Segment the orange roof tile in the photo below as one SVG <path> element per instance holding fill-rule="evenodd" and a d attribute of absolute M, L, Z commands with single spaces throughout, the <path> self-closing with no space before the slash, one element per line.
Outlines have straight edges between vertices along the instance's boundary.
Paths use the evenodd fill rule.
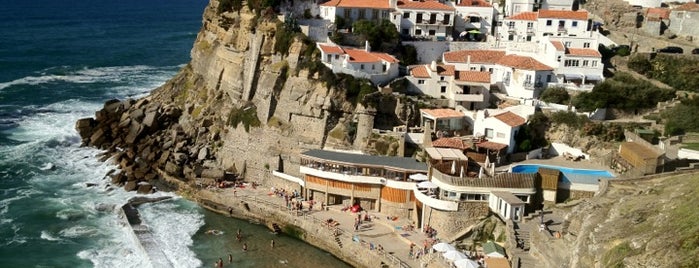
<path fill-rule="evenodd" d="M 551 18 L 564 19 L 583 20 L 587 20 L 589 13 L 585 10 L 574 11 L 566 10 L 539 10 L 538 18 Z"/>
<path fill-rule="evenodd" d="M 601 55 L 598 50 L 593 49 L 573 48 L 568 48 L 566 55 L 576 56 L 591 57 L 601 57 Z"/>
<path fill-rule="evenodd" d="M 646 17 L 649 18 L 653 18 L 668 19 L 670 14 L 670 10 L 666 8 L 648 8 L 646 12 Z"/>
<path fill-rule="evenodd" d="M 458 4 L 456 5 L 461 6 L 481 7 L 491 7 L 491 4 L 483 0 L 463 0 Z"/>
<path fill-rule="evenodd" d="M 349 55 L 349 62 L 356 62 L 363 63 L 378 62 L 384 60 L 390 62 L 398 62 L 398 60 L 388 54 L 384 53 L 372 52 L 368 52 L 362 49 L 345 48 L 345 54 Z"/>
<path fill-rule="evenodd" d="M 410 71 L 411 76 L 418 78 L 430 78 L 430 76 L 428 70 L 428 66 L 424 65 L 420 65 L 418 66 L 414 66 Z"/>
<path fill-rule="evenodd" d="M 452 65 L 437 65 L 437 74 L 441 76 L 454 76 L 455 74 L 455 67 Z"/>
<path fill-rule="evenodd" d="M 507 19 L 512 20 L 524 20 L 535 21 L 537 20 L 538 14 L 537 12 L 523 12 L 516 14 L 507 18 Z"/>
<path fill-rule="evenodd" d="M 489 72 L 471 71 L 457 71 L 456 74 L 456 79 L 460 81 L 474 82 L 485 83 L 491 83 L 491 78 L 490 80 L 491 75 Z"/>
<path fill-rule="evenodd" d="M 468 59 L 468 56 L 471 56 L 471 63 L 496 63 L 499 59 L 505 55 L 505 51 L 487 50 L 459 50 L 461 51 L 446 52 L 443 54 L 445 61 L 451 62 L 455 62 L 466 63 Z"/>
<path fill-rule="evenodd" d="M 431 142 L 433 147 L 444 148 L 453 148 L 463 150 L 470 148 L 471 148 L 471 144 L 469 143 L 464 142 L 461 138 L 455 137 L 451 137 L 453 138 L 440 138 Z"/>
<path fill-rule="evenodd" d="M 553 41 L 550 41 L 552 45 L 556 48 L 557 51 L 565 51 L 565 48 L 563 44 L 559 41 L 551 40 Z"/>
<path fill-rule="evenodd" d="M 525 119 L 518 115 L 512 112 L 508 111 L 494 116 L 493 117 L 512 127 L 520 126 L 526 123 L 526 119 Z"/>
<path fill-rule="evenodd" d="M 455 8 L 441 3 L 437 1 L 416 1 L 404 0 L 397 2 L 397 8 L 402 9 L 411 9 L 434 10 L 441 10 L 454 11 Z"/>
<path fill-rule="evenodd" d="M 452 109 L 420 109 L 421 112 L 426 114 L 434 118 L 447 118 L 460 117 L 464 117 L 466 116 L 462 113 Z"/>
<path fill-rule="evenodd" d="M 318 44 L 320 50 L 327 54 L 344 54 L 344 52 L 342 48 L 338 46 L 337 46 Z"/>
<path fill-rule="evenodd" d="M 333 0 L 319 5 L 322 6 L 331 6 L 342 7 L 361 8 L 384 9 L 390 9 L 389 2 L 388 0 Z"/>
<path fill-rule="evenodd" d="M 553 68 L 538 61 L 528 56 L 522 56 L 516 55 L 510 54 L 512 55 L 507 55 L 503 56 L 500 60 L 498 60 L 497 64 L 514 68 L 518 69 L 539 71 L 540 70 L 553 70 Z"/>
<path fill-rule="evenodd" d="M 674 9 L 674 10 L 679 11 L 699 11 L 699 4 L 691 2 L 682 5 Z"/>

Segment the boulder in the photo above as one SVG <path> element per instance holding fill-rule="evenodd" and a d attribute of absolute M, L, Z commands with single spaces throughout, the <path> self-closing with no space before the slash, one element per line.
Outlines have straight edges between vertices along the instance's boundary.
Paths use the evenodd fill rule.
<path fill-rule="evenodd" d="M 82 118 L 77 121 L 75 127 L 76 130 L 79 134 L 82 139 L 86 139 L 87 137 L 91 136 L 93 132 L 94 126 L 97 122 L 92 118 Z"/>
<path fill-rule="evenodd" d="M 182 168 L 174 163 L 172 162 L 167 162 L 165 166 L 165 170 L 168 174 L 172 175 L 177 176 L 181 175 L 182 172 Z"/>
<path fill-rule="evenodd" d="M 133 120 L 138 122 L 142 122 L 142 120 L 144 117 L 144 111 L 141 109 L 135 109 L 130 112 L 129 117 Z"/>
<path fill-rule="evenodd" d="M 152 192 L 153 188 L 153 187 L 150 183 L 146 183 L 142 182 L 138 184 L 137 193 L 142 194 L 148 194 Z"/>
<path fill-rule="evenodd" d="M 112 178 L 111 180 L 112 184 L 119 185 L 120 185 L 127 181 L 127 177 L 122 173 L 119 173 L 112 176 L 110 177 Z"/>
<path fill-rule="evenodd" d="M 129 131 L 124 141 L 128 144 L 133 144 L 136 139 L 140 136 L 143 131 L 143 126 L 139 123 L 133 121 L 130 126 Z"/>
<path fill-rule="evenodd" d="M 128 181 L 124 186 L 124 190 L 127 191 L 132 191 L 136 190 L 138 186 L 136 181 L 134 180 L 130 180 L 132 181 Z"/>
<path fill-rule="evenodd" d="M 102 128 L 98 128 L 90 137 L 90 144 L 94 145 L 92 146 L 100 147 L 101 144 L 105 142 L 106 138 L 104 134 L 105 134 L 103 129 Z"/>
<path fill-rule="evenodd" d="M 105 102 L 102 110 L 103 110 L 108 113 L 111 114 L 117 113 L 121 108 L 122 107 L 122 103 L 120 100 L 116 99 L 112 99 Z"/>
<path fill-rule="evenodd" d="M 148 128 L 155 128 L 157 124 L 156 118 L 159 116 L 157 110 L 149 110 L 145 115 L 145 116 L 143 120 L 143 125 Z"/>
<path fill-rule="evenodd" d="M 224 172 L 222 169 L 206 168 L 201 171 L 201 177 L 206 178 L 219 179 L 224 177 Z"/>
<path fill-rule="evenodd" d="M 209 155 L 209 151 L 207 147 L 204 147 L 199 150 L 197 159 L 200 160 L 205 160 Z"/>

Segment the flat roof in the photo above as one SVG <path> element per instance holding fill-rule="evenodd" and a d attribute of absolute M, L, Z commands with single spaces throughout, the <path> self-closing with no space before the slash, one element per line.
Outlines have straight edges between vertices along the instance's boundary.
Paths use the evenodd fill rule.
<path fill-rule="evenodd" d="M 525 204 L 527 203 L 523 201 L 511 193 L 510 192 L 502 191 L 493 191 L 492 194 L 501 199 L 507 203 L 511 205 L 520 205 Z"/>
<path fill-rule="evenodd" d="M 428 169 L 426 163 L 420 162 L 413 158 L 407 157 L 400 157 L 378 156 L 362 154 L 357 154 L 324 150 L 314 149 L 305 152 L 301 154 L 302 157 L 345 164 L 372 166 L 380 166 L 413 171 L 424 172 Z"/>
<path fill-rule="evenodd" d="M 430 147 L 425 149 L 431 159 L 438 160 L 461 160 L 465 161 L 469 159 L 464 155 L 462 151 L 458 149 L 448 148 L 440 148 Z"/>

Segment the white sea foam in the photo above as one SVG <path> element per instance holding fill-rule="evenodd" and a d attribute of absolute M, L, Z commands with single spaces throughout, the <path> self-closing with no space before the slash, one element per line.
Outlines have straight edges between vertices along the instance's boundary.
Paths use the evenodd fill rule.
<path fill-rule="evenodd" d="M 165 254 L 176 267 L 198 267 L 202 265 L 201 261 L 196 256 L 189 248 L 193 243 L 192 237 L 204 224 L 203 216 L 195 205 L 188 203 L 175 200 L 174 202 L 170 202 L 142 205 L 139 209 L 141 215 L 144 223 L 148 226 Z"/>
<path fill-rule="evenodd" d="M 42 230 L 40 235 L 40 239 L 41 238 L 48 241 L 58 241 L 62 240 L 62 239 L 55 236 L 48 231 L 44 230 Z"/>

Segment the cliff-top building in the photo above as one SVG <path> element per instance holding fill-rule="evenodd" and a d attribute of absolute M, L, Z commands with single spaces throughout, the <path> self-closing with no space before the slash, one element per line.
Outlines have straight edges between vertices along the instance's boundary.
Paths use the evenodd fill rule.
<path fill-rule="evenodd" d="M 386 83 L 400 75 L 398 67 L 399 63 L 398 59 L 387 53 L 372 52 L 367 41 L 364 49 L 353 48 L 349 47 L 343 47 L 328 43 L 317 43 L 317 46 L 321 52 L 321 62 L 335 73 L 343 73 L 351 75 L 358 78 L 367 78 L 375 84 L 381 84 Z"/>

